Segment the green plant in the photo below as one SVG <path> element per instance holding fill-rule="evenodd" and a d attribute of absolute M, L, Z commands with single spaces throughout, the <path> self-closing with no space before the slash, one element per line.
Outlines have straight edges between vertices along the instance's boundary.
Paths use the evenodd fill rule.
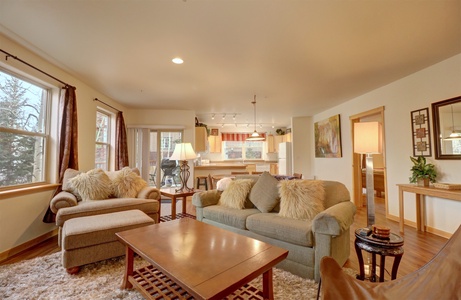
<path fill-rule="evenodd" d="M 414 165 L 411 169 L 413 175 L 409 178 L 411 183 L 416 183 L 419 179 L 423 179 L 427 178 L 431 183 L 436 182 L 437 173 L 435 167 L 435 165 L 426 162 L 426 158 L 422 156 L 418 156 L 420 157 L 410 157 L 410 158 Z"/>

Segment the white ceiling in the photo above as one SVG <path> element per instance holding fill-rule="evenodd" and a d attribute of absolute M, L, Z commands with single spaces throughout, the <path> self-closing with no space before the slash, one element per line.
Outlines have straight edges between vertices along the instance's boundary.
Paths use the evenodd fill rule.
<path fill-rule="evenodd" d="M 416 1 L 394 0 L 310 0 L 291 1 L 271 0 L 236 1 L 224 0 L 173 0 L 165 1 L 145 0 L 131 1 L 121 0 L 101 1 L 81 0 L 77 1 L 45 0 L 0 0 L 0 29 L 2 33 L 19 42 L 72 74 L 109 97 L 129 107 L 138 108 L 194 110 L 202 123 L 234 123 L 231 117 L 211 119 L 211 113 L 238 113 L 236 123 L 253 123 L 252 95 L 257 94 L 257 121 L 278 126 L 288 126 L 292 116 L 310 116 L 410 74 L 461 52 L 461 1 L 427 0 Z M 185 60 L 184 65 L 174 65 L 170 60 L 178 55 Z"/>

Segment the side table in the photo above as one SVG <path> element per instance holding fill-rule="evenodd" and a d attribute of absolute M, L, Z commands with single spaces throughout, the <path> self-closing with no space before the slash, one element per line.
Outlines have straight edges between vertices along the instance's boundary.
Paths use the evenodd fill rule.
<path fill-rule="evenodd" d="M 379 281 L 384 282 L 385 260 L 385 256 L 394 256 L 394 261 L 391 276 L 391 280 L 396 279 L 398 268 L 404 251 L 403 247 L 404 241 L 402 237 L 394 233 L 390 233 L 390 237 L 386 239 L 374 237 L 373 234 L 366 236 L 360 235 L 360 228 L 355 231 L 356 240 L 355 238 L 355 248 L 359 263 L 360 273 L 356 279 L 365 280 L 364 262 L 362 254 L 362 250 L 363 250 L 372 254 L 372 263 L 370 281 L 375 282 L 376 280 L 376 255 L 380 254 L 380 268 Z"/>
<path fill-rule="evenodd" d="M 178 198 L 182 198 L 182 213 L 186 213 L 186 197 L 191 196 L 198 191 L 194 190 L 181 192 L 177 192 L 176 193 L 175 188 L 161 188 L 160 191 L 161 195 L 170 198 L 172 206 L 171 207 L 171 219 L 176 219 L 176 202 Z M 159 216 L 161 212 L 161 200 L 160 198 L 160 201 Z"/>

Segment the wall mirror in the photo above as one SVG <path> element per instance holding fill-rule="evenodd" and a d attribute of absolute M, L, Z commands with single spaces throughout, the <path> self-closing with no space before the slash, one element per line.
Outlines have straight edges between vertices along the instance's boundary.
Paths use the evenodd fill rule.
<path fill-rule="evenodd" d="M 461 159 L 461 96 L 433 103 L 432 104 L 432 109 L 434 129 L 435 157 L 437 159 Z"/>

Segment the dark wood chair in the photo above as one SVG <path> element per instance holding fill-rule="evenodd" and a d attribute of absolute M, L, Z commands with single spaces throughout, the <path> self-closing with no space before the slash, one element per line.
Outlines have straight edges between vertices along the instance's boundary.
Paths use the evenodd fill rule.
<path fill-rule="evenodd" d="M 302 174 L 300 173 L 293 173 L 293 177 L 295 177 L 297 179 L 302 179 Z"/>

